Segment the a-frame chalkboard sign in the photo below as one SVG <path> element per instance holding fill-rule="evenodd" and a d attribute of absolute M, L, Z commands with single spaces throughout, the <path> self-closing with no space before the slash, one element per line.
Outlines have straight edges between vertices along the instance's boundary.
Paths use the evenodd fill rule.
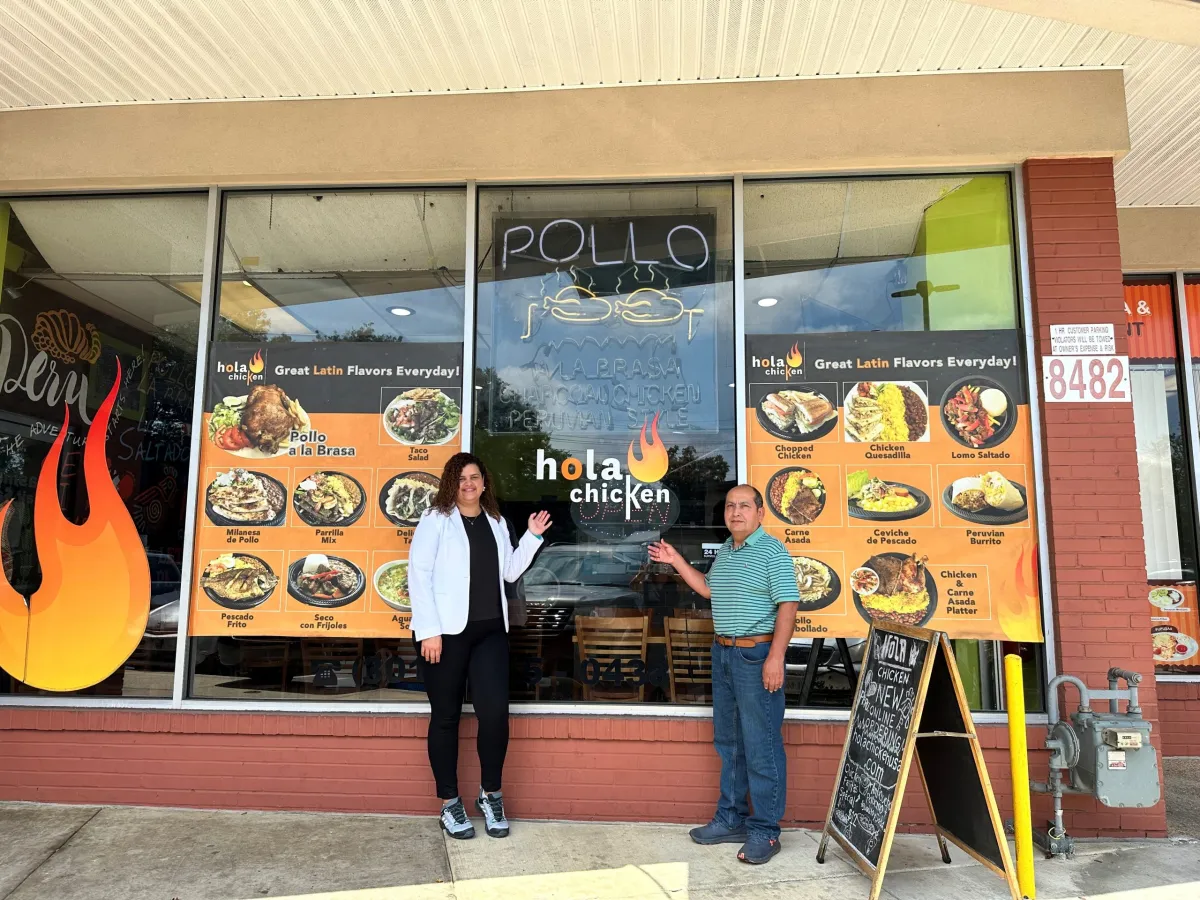
<path fill-rule="evenodd" d="M 870 900 L 879 897 L 911 763 L 916 759 L 935 824 L 935 833 L 944 862 L 950 862 L 947 841 L 952 842 L 1007 881 L 1013 900 L 1021 898 L 1009 849 L 950 644 L 944 633 L 898 625 L 872 626 L 834 790 L 816 858 L 822 863 L 831 837 L 872 882 Z"/>

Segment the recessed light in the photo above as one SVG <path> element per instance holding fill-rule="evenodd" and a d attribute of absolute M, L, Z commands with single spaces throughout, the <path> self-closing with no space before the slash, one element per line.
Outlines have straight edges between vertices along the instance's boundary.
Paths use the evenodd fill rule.
<path fill-rule="evenodd" d="M 737 384 L 731 383 L 727 385 L 730 388 L 735 388 Z"/>
<path fill-rule="evenodd" d="M 253 287 L 253 285 L 251 281 L 247 280 L 243 280 L 242 283 L 245 286 L 249 287 Z"/>
<path fill-rule="evenodd" d="M 778 304 L 777 298 L 766 297 L 768 298 L 762 298 L 757 301 L 757 304 L 762 307 L 772 307 Z"/>
<path fill-rule="evenodd" d="M 409 308 L 400 306 L 390 307 L 388 311 L 393 315 L 400 316 L 409 316 L 413 314 L 413 310 Z"/>

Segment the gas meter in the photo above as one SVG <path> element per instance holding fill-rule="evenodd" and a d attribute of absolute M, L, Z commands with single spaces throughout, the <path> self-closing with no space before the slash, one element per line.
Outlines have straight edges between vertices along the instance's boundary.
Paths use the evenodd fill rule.
<path fill-rule="evenodd" d="M 1157 804 L 1160 798 L 1160 782 L 1157 756 L 1149 740 L 1151 725 L 1142 717 L 1137 694 L 1141 675 L 1113 667 L 1108 673 L 1108 690 L 1090 691 L 1079 678 L 1067 675 L 1057 677 L 1050 682 L 1048 692 L 1049 731 L 1046 746 L 1051 751 L 1049 783 L 1032 783 L 1033 790 L 1054 795 L 1054 821 L 1046 832 L 1035 831 L 1035 839 L 1048 855 L 1073 855 L 1073 843 L 1063 829 L 1062 796 L 1067 793 L 1091 795 L 1106 806 L 1122 808 L 1144 808 Z M 1057 692 L 1060 684 L 1075 684 L 1080 696 L 1080 706 L 1066 721 L 1060 717 Z M 1097 712 L 1090 707 L 1093 699 L 1109 701 L 1108 712 Z M 1126 690 L 1118 690 L 1119 680 L 1126 681 Z M 1127 704 L 1124 713 L 1118 707 L 1122 700 Z"/>

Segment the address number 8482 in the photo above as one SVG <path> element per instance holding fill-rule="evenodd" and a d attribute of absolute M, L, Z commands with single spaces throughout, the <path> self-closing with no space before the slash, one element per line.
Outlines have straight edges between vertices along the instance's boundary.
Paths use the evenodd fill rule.
<path fill-rule="evenodd" d="M 1090 402 L 1130 402 L 1128 356 L 1050 356 L 1043 358 L 1043 383 L 1044 395 L 1046 403 L 1063 402 L 1085 403 Z"/>

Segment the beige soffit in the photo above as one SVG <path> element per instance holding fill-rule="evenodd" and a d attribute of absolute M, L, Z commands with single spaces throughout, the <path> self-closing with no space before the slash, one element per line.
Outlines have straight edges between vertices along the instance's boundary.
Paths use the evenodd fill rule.
<path fill-rule="evenodd" d="M 138 105 L 96 108 L 30 110 L 0 114 L 0 191 L 175 186 L 363 183 L 703 177 L 735 173 L 758 174 L 1013 164 L 1030 157 L 1120 156 L 1130 147 L 1121 72 L 1089 70 L 645 86 L 607 89 L 365 99 Z"/>
<path fill-rule="evenodd" d="M 323 0 L 195 0 L 155 4 L 139 0 L 3 0 L 0 18 L 0 106 L 12 109 L 168 102 L 424 95 L 709 82 L 973 72 L 1114 68 L 1124 72 L 1132 150 L 1115 169 L 1120 205 L 1200 205 L 1200 115 L 1199 4 L 1178 0 L 737 0 L 497 0 L 330 2 Z M 584 139 L 602 139 L 606 123 L 585 118 L 559 123 Z M 916 108 L 910 110 L 911 128 L 937 128 Z M 262 131 L 256 138 L 269 146 L 274 135 Z"/>
<path fill-rule="evenodd" d="M 1200 47 L 1200 7 L 1197 0 L 968 0 L 973 4 L 1014 13 L 1040 17 L 1168 42 Z"/>
<path fill-rule="evenodd" d="M 1164 272 L 1180 269 L 1200 273 L 1200 207 L 1136 207 L 1119 209 L 1118 213 L 1122 266 L 1126 272 L 1144 271 Z"/>

